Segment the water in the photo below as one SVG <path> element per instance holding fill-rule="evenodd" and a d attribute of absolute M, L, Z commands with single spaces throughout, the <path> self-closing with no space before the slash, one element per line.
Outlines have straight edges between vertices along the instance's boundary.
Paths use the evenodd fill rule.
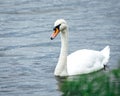
<path fill-rule="evenodd" d="M 120 0 L 93 0 L 95 1 L 87 0 L 49 0 L 45 1 L 41 0 L 0 0 L 0 96 L 57 96 L 61 96 L 62 92 L 57 90 L 58 88 L 57 81 L 54 76 L 53 73 L 58 59 L 60 47 L 60 38 L 59 36 L 53 41 L 50 40 L 50 36 L 53 30 L 53 24 L 56 19 L 61 18 L 66 19 L 69 25 L 70 34 L 69 41 L 69 53 L 70 53 L 76 50 L 86 48 L 90 49 L 99 50 L 103 49 L 106 45 L 110 45 L 111 51 L 111 57 L 109 63 L 110 69 L 114 69 L 118 67 L 118 63 L 117 63 L 120 58 L 120 11 Z"/>

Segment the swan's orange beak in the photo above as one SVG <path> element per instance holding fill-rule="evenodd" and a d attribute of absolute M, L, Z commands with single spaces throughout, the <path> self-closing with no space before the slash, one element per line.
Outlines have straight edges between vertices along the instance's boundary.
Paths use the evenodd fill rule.
<path fill-rule="evenodd" d="M 60 31 L 58 28 L 55 28 L 53 33 L 52 34 L 50 39 L 52 40 L 57 36 Z"/>

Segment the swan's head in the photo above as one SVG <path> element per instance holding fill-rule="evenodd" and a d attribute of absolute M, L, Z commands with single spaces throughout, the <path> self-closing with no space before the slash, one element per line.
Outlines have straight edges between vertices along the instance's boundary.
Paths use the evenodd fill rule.
<path fill-rule="evenodd" d="M 52 40 L 59 34 L 57 33 L 64 32 L 66 31 L 63 31 L 67 29 L 67 22 L 63 19 L 59 19 L 55 21 L 53 30 L 55 31 L 53 32 L 50 39 Z"/>

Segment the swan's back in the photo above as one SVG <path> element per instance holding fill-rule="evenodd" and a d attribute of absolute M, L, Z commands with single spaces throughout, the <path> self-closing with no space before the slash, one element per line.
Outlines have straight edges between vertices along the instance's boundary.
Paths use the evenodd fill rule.
<path fill-rule="evenodd" d="M 110 50 L 108 45 L 107 47 L 106 47 L 101 51 L 88 50 L 86 49 L 76 51 L 68 56 L 67 59 L 67 70 L 69 75 L 83 74 L 88 73 L 95 71 L 96 71 L 103 68 L 106 63 L 108 62 L 109 56 L 109 52 Z"/>

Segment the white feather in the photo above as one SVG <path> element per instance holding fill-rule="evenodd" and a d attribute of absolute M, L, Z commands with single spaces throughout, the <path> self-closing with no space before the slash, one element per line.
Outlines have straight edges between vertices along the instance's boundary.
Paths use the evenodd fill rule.
<path fill-rule="evenodd" d="M 56 21 L 54 26 L 60 25 L 60 30 L 59 28 L 61 35 L 61 50 L 57 66 L 56 66 L 54 74 L 57 76 L 66 76 L 71 75 L 84 74 L 99 70 L 105 67 L 103 66 L 106 65 L 108 61 L 110 56 L 109 57 L 110 53 L 110 49 L 109 46 L 106 46 L 102 51 L 98 51 L 85 49 L 79 50 L 72 53 L 68 56 L 67 57 L 68 45 L 68 31 L 67 22 L 65 20 L 61 19 L 60 19 Z"/>

